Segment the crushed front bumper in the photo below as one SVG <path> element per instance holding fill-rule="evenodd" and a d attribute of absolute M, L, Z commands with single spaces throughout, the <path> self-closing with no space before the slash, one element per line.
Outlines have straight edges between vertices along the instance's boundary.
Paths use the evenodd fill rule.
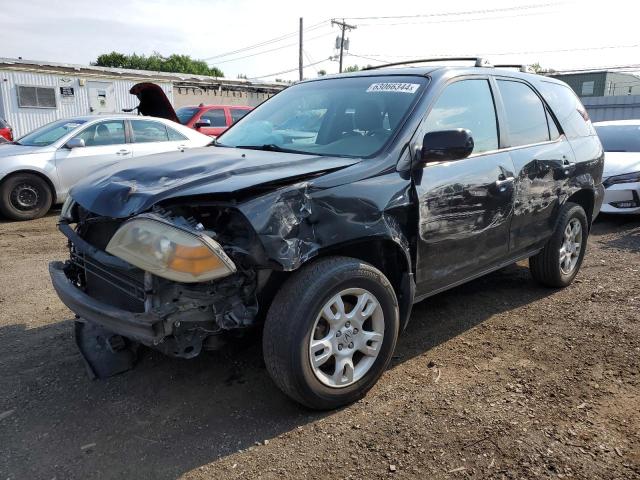
<path fill-rule="evenodd" d="M 49 270 L 53 286 L 62 302 L 79 317 L 98 324 L 112 331 L 150 346 L 158 344 L 167 334 L 164 330 L 163 318 L 153 311 L 141 313 L 135 313 L 120 309 L 94 299 L 82 291 L 68 279 L 64 271 L 65 263 L 57 261 L 49 263 Z"/>

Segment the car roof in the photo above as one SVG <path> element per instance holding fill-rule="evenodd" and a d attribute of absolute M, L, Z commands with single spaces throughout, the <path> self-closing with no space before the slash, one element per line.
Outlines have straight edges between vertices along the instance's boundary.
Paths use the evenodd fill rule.
<path fill-rule="evenodd" d="M 596 126 L 633 126 L 640 125 L 640 119 L 631 119 L 629 120 L 618 120 L 608 121 L 594 122 L 593 125 Z"/>
<path fill-rule="evenodd" d="M 59 119 L 63 121 L 65 120 L 70 122 L 77 121 L 89 122 L 92 121 L 117 120 L 141 120 L 141 119 L 175 123 L 175 122 L 159 117 L 146 116 L 142 115 L 129 114 L 123 113 L 125 114 L 111 114 L 89 115 L 79 116 Z"/>
<path fill-rule="evenodd" d="M 541 79 L 555 83 L 562 83 L 561 81 L 533 73 L 523 72 L 510 68 L 510 69 L 490 66 L 484 67 L 452 65 L 436 65 L 430 64 L 423 66 L 393 66 L 368 69 L 347 73 L 328 75 L 314 79 L 307 80 L 304 82 L 320 81 L 324 79 L 330 79 L 352 77 L 387 76 L 391 76 L 395 75 L 402 76 L 431 76 L 453 72 L 460 74 L 471 74 L 498 75 L 532 81 L 538 81 Z"/>

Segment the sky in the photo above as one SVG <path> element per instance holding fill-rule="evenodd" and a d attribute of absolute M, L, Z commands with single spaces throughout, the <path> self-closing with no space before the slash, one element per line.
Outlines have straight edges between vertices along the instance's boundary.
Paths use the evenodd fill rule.
<path fill-rule="evenodd" d="M 276 79 L 297 80 L 299 17 L 304 18 L 304 78 L 316 77 L 321 69 L 331 74 L 338 72 L 338 62 L 328 58 L 337 55 L 335 44 L 339 27 L 331 25 L 331 18 L 342 20 L 357 27 L 348 33 L 349 48 L 343 65 L 372 65 L 409 59 L 445 56 L 486 56 L 494 63 L 540 63 L 543 67 L 564 70 L 640 64 L 640 38 L 637 34 L 640 5 L 636 0 L 489 0 L 427 1 L 423 0 L 369 1 L 324 0 L 320 1 L 286 0 L 271 3 L 251 0 L 2 0 L 0 20 L 0 56 L 67 63 L 88 64 L 101 54 L 113 51 L 143 54 L 186 54 L 197 59 L 205 59 L 222 70 L 229 79 L 240 75 L 267 81 Z"/>

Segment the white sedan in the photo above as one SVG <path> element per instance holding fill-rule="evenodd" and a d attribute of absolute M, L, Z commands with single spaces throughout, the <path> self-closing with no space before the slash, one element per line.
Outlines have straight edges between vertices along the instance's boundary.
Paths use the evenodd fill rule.
<path fill-rule="evenodd" d="M 64 202 L 70 189 L 76 182 L 99 169 L 130 158 L 165 152 L 209 145 L 213 142 L 210 137 L 166 119 L 144 116 L 115 115 L 111 116 L 86 116 L 52 122 L 28 134 L 14 142 L 0 144 L 0 213 L 13 220 L 27 220 L 43 216 L 53 204 Z"/>
<path fill-rule="evenodd" d="M 603 183 L 605 187 L 605 194 L 601 212 L 606 213 L 620 213 L 625 214 L 640 213 L 640 120 L 623 120 L 593 123 L 605 150 L 605 161 L 603 177 Z"/>

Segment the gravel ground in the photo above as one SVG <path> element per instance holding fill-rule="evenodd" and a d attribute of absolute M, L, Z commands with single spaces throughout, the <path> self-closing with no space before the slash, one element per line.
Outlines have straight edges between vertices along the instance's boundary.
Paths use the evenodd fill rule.
<path fill-rule="evenodd" d="M 89 381 L 73 341 L 71 315 L 55 296 L 47 275 L 47 261 L 66 258 L 65 241 L 55 230 L 55 214 L 27 223 L 0 223 L 0 479 L 31 479 L 148 478 L 152 479 L 303 478 L 529 478 L 640 479 L 640 219 L 607 217 L 596 222 L 582 271 L 573 286 L 561 291 L 540 288 L 530 279 L 525 261 L 418 304 L 390 368 L 366 398 L 354 405 L 332 413 L 312 413 L 287 400 L 268 379 L 257 341 L 247 341 L 190 361 L 170 359 L 148 350 L 135 370 L 105 381 Z"/>

